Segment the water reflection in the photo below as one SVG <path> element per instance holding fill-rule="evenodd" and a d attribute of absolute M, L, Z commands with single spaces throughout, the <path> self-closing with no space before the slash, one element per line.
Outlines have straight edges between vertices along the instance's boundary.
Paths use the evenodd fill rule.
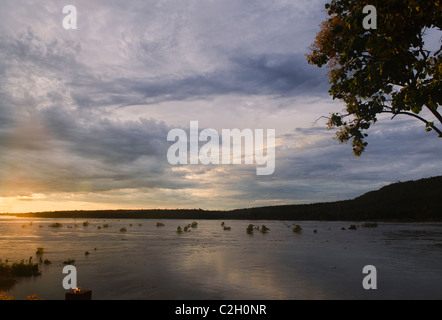
<path fill-rule="evenodd" d="M 164 220 L 165 227 L 157 227 L 154 220 L 91 220 L 87 226 L 83 226 L 83 220 L 59 219 L 55 220 L 63 226 L 59 228 L 48 228 L 53 221 L 40 219 L 0 218 L 0 258 L 15 261 L 34 255 L 37 247 L 44 247 L 44 258 L 52 261 L 51 265 L 41 265 L 42 275 L 37 278 L 20 279 L 9 293 L 20 299 L 34 293 L 46 299 L 64 299 L 64 291 L 61 284 L 64 276 L 61 272 L 64 259 L 75 259 L 80 287 L 92 289 L 94 299 L 386 299 L 441 298 L 442 272 L 442 224 L 380 224 L 378 228 L 348 230 L 349 222 L 298 222 L 304 228 L 301 234 L 295 234 L 287 226 L 292 222 L 270 221 L 224 221 L 232 229 L 227 231 L 221 227 L 221 221 L 198 221 L 198 228 L 191 228 L 191 232 L 176 233 L 177 226 L 183 226 L 192 222 L 181 220 Z M 379 290 L 368 292 L 362 289 L 362 267 L 368 264 L 376 265 L 380 274 Z M 265 234 L 255 231 L 253 235 L 247 235 L 246 230 L 250 223 L 258 225 L 265 224 L 270 230 Z M 127 232 L 119 232 L 124 227 Z"/>

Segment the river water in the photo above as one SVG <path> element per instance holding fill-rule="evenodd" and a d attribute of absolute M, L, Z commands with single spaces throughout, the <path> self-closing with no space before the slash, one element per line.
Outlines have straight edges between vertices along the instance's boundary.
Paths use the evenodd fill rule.
<path fill-rule="evenodd" d="M 92 290 L 94 300 L 243 300 L 354 299 L 442 299 L 442 223 L 379 223 L 377 228 L 358 228 L 354 231 L 348 228 L 351 224 L 360 225 L 356 222 L 295 222 L 303 227 L 300 234 L 292 232 L 293 221 L 263 221 L 225 220 L 225 225 L 232 227 L 229 231 L 223 229 L 221 220 L 198 220 L 198 226 L 180 234 L 175 230 L 193 222 L 186 220 L 134 220 L 124 219 L 88 220 L 89 226 L 83 226 L 84 219 L 47 219 L 0 216 L 0 259 L 12 262 L 32 257 L 37 262 L 36 251 L 38 247 L 44 248 L 43 259 L 48 259 L 52 264 L 40 264 L 41 276 L 30 278 L 20 278 L 7 292 L 18 300 L 35 293 L 47 300 L 63 300 L 66 290 L 62 287 L 64 261 L 74 259 L 79 287 Z M 375 275 L 362 273 L 365 265 L 376 267 L 376 290 L 365 290 L 362 284 L 365 277 Z M 245 231 L 249 224 L 270 228 L 265 234 L 255 229 L 252 235 Z M 48 226 L 56 222 L 62 226 L 54 229 Z M 165 223 L 163 227 L 156 227 L 157 222 Z M 124 227 L 126 232 L 119 231 Z"/>

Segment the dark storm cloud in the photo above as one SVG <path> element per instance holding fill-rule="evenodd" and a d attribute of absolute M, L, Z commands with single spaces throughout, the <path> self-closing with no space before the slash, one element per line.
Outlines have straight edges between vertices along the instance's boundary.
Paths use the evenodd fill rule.
<path fill-rule="evenodd" d="M 227 58 L 227 63 L 217 70 L 181 76 L 177 75 L 166 76 L 162 78 L 136 77 L 103 77 L 98 70 L 78 61 L 78 56 L 81 56 L 81 44 L 56 40 L 49 43 L 45 42 L 30 29 L 15 38 L 3 36 L 0 43 L 0 51 L 5 58 L 1 68 L 12 73 L 32 71 L 35 75 L 52 76 L 61 80 L 69 89 L 71 97 L 78 108 L 85 108 L 109 106 L 125 106 L 156 103 L 172 100 L 189 100 L 205 97 L 234 94 L 287 96 L 302 95 L 326 96 L 326 88 L 327 80 L 323 71 L 308 65 L 302 54 L 266 54 L 256 55 L 244 53 L 231 53 Z M 56 103 L 62 103 L 56 87 L 46 93 L 46 97 Z"/>
<path fill-rule="evenodd" d="M 87 108 L 105 106 L 117 106 L 122 107 L 134 105 L 152 104 L 167 101 L 182 101 L 208 98 L 215 96 L 236 94 L 241 95 L 268 95 L 276 97 L 301 96 L 310 96 L 326 98 L 327 94 L 327 80 L 323 71 L 312 67 L 303 62 L 304 57 L 296 55 L 264 55 L 256 57 L 246 56 L 236 56 L 229 59 L 230 63 L 224 69 L 181 77 L 159 79 L 141 78 L 118 78 L 105 80 L 90 74 L 78 75 L 70 81 L 72 99 L 79 108 Z"/>
<path fill-rule="evenodd" d="M 81 44 L 61 39 L 54 39 L 51 41 L 46 41 L 36 33 L 31 27 L 13 36 L 9 35 L 0 34 L 0 53 L 3 63 L 2 69 L 6 71 L 11 68 L 25 68 L 31 66 L 38 67 L 47 72 L 51 71 L 71 76 L 73 75 L 68 72 L 75 70 L 81 70 L 83 66 L 77 61 L 76 57 L 81 51 Z"/>
<path fill-rule="evenodd" d="M 138 121 L 112 121 L 106 118 L 89 121 L 81 118 L 86 117 L 79 112 L 65 113 L 60 109 L 53 108 L 42 111 L 43 124 L 50 131 L 53 138 L 64 141 L 69 151 L 77 155 L 92 158 L 96 158 L 107 163 L 112 163 L 116 164 L 121 163 L 131 162 L 142 156 L 157 157 L 164 157 L 167 152 L 168 145 L 167 140 L 167 133 L 171 128 L 162 123 L 154 120 L 142 119 Z"/>
<path fill-rule="evenodd" d="M 212 72 L 193 75 L 188 77 L 160 80 L 119 78 L 109 83 L 96 83 L 96 86 L 101 86 L 113 95 L 104 103 L 123 105 L 150 103 L 156 103 L 169 100 L 189 100 L 213 96 L 234 94 L 247 95 L 270 95 L 283 97 L 288 96 L 304 96 L 327 97 L 327 80 L 323 71 L 306 64 L 303 56 L 297 54 L 250 56 L 245 54 L 229 58 L 230 64 L 223 69 Z M 81 105 L 91 103 L 89 99 L 80 96 L 75 100 Z"/>
<path fill-rule="evenodd" d="M 324 96 L 324 89 L 327 82 L 323 70 L 315 69 L 305 63 L 305 56 L 297 54 L 287 55 L 267 55 L 255 57 L 246 55 L 233 58 L 234 65 L 236 85 L 241 86 L 241 83 L 246 88 L 246 92 L 250 94 L 259 94 L 280 95 L 284 96 L 289 95 L 320 95 Z"/>

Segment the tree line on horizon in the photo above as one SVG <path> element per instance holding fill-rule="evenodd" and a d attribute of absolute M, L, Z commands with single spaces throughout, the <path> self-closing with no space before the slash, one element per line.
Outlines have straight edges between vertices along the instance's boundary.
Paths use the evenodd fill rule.
<path fill-rule="evenodd" d="M 442 207 L 440 203 L 440 195 L 442 191 L 442 176 L 420 179 L 421 180 L 394 183 L 375 191 L 368 192 L 351 200 L 308 204 L 284 205 L 226 210 L 179 209 L 114 210 L 69 211 L 37 212 L 16 215 L 30 217 L 59 218 L 79 218 L 152 219 L 210 219 L 255 220 L 322 220 L 326 221 L 339 220 L 349 220 L 356 221 L 373 220 L 442 221 Z"/>

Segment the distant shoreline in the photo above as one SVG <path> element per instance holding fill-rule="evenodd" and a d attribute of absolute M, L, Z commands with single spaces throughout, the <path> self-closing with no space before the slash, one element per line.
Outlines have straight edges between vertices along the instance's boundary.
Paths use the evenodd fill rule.
<path fill-rule="evenodd" d="M 308 204 L 272 206 L 226 210 L 179 209 L 97 210 L 38 212 L 1 214 L 10 216 L 25 217 L 54 218 L 112 219 L 156 219 L 231 220 L 275 220 L 298 221 L 368 221 L 401 222 L 442 222 L 442 205 L 440 199 L 442 192 L 442 176 L 438 176 L 414 181 L 400 182 L 389 185 L 375 191 L 368 192 L 363 195 L 351 200 Z"/>
<path fill-rule="evenodd" d="M 0 216 L 12 216 L 20 218 L 66 219 L 118 219 L 165 220 L 233 220 L 254 221 L 259 220 L 282 221 L 299 221 L 360 222 L 399 222 L 422 223 L 442 222 L 442 219 L 438 218 L 411 219 L 407 218 L 400 219 L 382 218 L 359 218 L 357 217 L 342 219 L 330 217 L 327 219 L 319 219 L 312 217 L 300 217 L 284 214 L 283 216 L 265 215 L 261 214 L 257 215 L 249 214 L 233 213 L 233 211 L 222 211 L 196 210 L 198 211 L 184 209 L 182 210 L 169 210 L 142 209 L 138 210 L 125 210 L 69 211 L 40 212 L 20 213 L 8 213 L 0 214 Z"/>

